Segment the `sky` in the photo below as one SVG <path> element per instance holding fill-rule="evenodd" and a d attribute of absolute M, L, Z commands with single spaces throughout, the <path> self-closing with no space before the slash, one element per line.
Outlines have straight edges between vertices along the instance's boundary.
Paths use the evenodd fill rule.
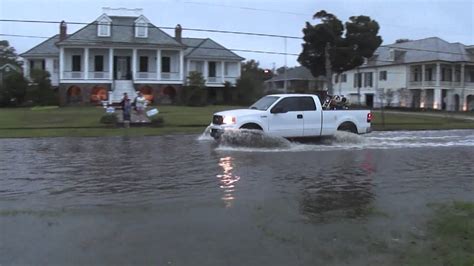
<path fill-rule="evenodd" d="M 166 0 L 139 0 L 133 1 L 107 0 L 0 0 L 0 19 L 64 21 L 90 23 L 102 15 L 102 7 L 142 8 L 145 16 L 157 27 L 173 27 L 179 23 L 184 28 L 196 28 L 260 33 L 299 37 L 303 36 L 302 29 L 307 21 L 314 25 L 320 21 L 312 19 L 313 14 L 322 9 L 334 14 L 344 23 L 351 16 L 364 15 L 369 16 L 379 23 L 383 44 L 390 44 L 401 38 L 418 39 L 436 36 L 450 42 L 458 42 L 468 45 L 474 45 L 474 0 L 315 0 L 295 0 L 291 1 L 273 0 L 229 0 Z M 183 37 L 210 38 L 230 49 L 267 51 L 296 54 L 301 52 L 302 39 L 286 39 L 282 38 L 188 31 L 183 31 Z M 59 24 L 0 22 L 0 34 L 8 34 L 51 37 L 59 32 Z M 299 65 L 295 55 L 281 55 L 244 52 L 235 52 L 248 60 L 253 59 L 260 62 L 261 67 L 268 68 Z M 25 52 L 46 39 L 4 36 L 0 35 L 0 39 L 6 39 L 20 53 Z M 68 33 L 73 33 L 84 25 L 68 25 Z M 173 36 L 174 31 L 164 30 Z"/>

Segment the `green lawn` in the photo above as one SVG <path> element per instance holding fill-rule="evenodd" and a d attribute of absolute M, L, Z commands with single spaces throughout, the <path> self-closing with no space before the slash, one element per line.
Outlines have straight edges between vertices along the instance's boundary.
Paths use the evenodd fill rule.
<path fill-rule="evenodd" d="M 226 106 L 214 106 L 198 107 L 176 106 L 164 106 L 158 107 L 165 122 L 162 128 L 131 128 L 127 129 L 121 128 L 109 128 L 99 122 L 100 117 L 105 113 L 104 109 L 100 107 L 73 107 L 51 108 L 4 108 L 0 109 L 0 137 L 6 138 L 11 137 L 45 137 L 68 136 L 115 136 L 122 135 L 139 136 L 158 135 L 180 133 L 185 134 L 202 132 L 211 121 L 213 113 L 219 111 L 238 107 Z"/>
<path fill-rule="evenodd" d="M 67 136 L 119 136 L 123 135 L 140 136 L 171 134 L 180 134 L 201 133 L 211 121 L 214 112 L 236 108 L 235 106 L 214 106 L 198 107 L 176 106 L 159 106 L 160 114 L 165 122 L 162 128 L 109 128 L 99 122 L 100 117 L 106 112 L 100 107 L 68 107 L 56 108 L 52 107 L 26 108 L 0 108 L 0 137 L 6 138 L 11 137 L 44 137 Z M 474 122 L 450 118 L 448 113 L 446 117 L 429 117 L 414 115 L 393 114 L 385 113 L 385 125 L 382 125 L 382 117 L 380 111 L 374 111 L 374 117 L 373 126 L 374 130 L 406 130 L 474 128 Z"/>
<path fill-rule="evenodd" d="M 411 112 L 408 114 L 397 114 L 386 112 L 385 115 L 385 124 L 382 123 L 382 115 L 380 111 L 373 111 L 374 119 L 372 123 L 373 130 L 425 130 L 448 129 L 474 129 L 474 121 L 450 118 L 450 113 L 445 112 L 442 117 L 437 117 L 423 116 L 422 113 Z"/>
<path fill-rule="evenodd" d="M 402 265 L 463 265 L 470 266 L 474 265 L 474 203 L 470 202 L 454 202 L 451 204 L 437 206 L 434 217 L 427 224 L 426 236 L 421 239 L 412 239 L 410 246 L 402 256 L 403 261 Z"/>

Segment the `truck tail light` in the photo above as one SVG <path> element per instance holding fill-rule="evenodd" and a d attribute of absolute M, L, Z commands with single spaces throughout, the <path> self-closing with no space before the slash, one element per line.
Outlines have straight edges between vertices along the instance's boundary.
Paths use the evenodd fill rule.
<path fill-rule="evenodd" d="M 367 115 L 367 122 L 370 123 L 371 123 L 373 116 L 371 112 L 370 111 Z"/>

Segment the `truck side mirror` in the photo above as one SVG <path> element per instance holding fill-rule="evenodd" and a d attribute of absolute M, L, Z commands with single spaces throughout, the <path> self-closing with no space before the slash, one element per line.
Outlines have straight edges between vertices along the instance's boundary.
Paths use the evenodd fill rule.
<path fill-rule="evenodd" d="M 274 107 L 271 111 L 271 113 L 275 114 L 280 113 L 285 113 L 288 111 L 286 110 L 282 107 Z"/>

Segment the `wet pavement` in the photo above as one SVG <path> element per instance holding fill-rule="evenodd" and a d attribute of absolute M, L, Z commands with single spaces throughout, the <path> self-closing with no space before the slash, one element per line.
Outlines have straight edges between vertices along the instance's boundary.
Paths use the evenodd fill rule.
<path fill-rule="evenodd" d="M 427 221 L 432 213 L 431 205 L 455 200 L 474 201 L 474 130 L 454 130 L 453 131 L 379 132 L 361 136 L 342 133 L 315 143 L 295 143 L 280 139 L 250 135 L 227 135 L 219 145 L 207 136 L 183 135 L 151 137 L 0 139 L 0 265 L 212 265 L 364 265 L 371 264 L 398 265 L 400 254 L 413 238 L 424 236 Z"/>

